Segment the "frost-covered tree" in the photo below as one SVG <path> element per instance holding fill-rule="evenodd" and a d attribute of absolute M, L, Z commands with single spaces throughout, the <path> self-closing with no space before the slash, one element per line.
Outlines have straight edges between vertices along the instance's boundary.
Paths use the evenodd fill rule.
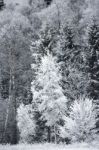
<path fill-rule="evenodd" d="M 43 56 L 47 55 L 48 50 L 49 51 L 52 52 L 52 50 L 54 46 L 53 47 L 55 40 L 54 39 L 55 33 L 54 29 L 47 24 L 46 25 L 45 24 L 39 32 L 38 37 L 38 38 L 35 42 L 31 43 L 33 44 L 33 49 L 35 50 L 36 48 L 37 53 L 41 54 L 41 56 Z"/>
<path fill-rule="evenodd" d="M 38 106 L 38 108 L 42 115 L 42 119 L 46 121 L 46 125 L 49 127 L 57 126 L 57 125 L 61 118 L 63 114 L 66 110 L 66 104 L 67 100 L 63 93 L 61 85 L 60 86 L 61 76 L 60 71 L 55 59 L 51 54 L 47 54 L 47 56 L 45 56 L 42 58 L 40 67 L 37 75 L 36 80 L 33 84 L 32 82 L 32 91 L 34 95 L 34 99 L 36 102 Z M 54 131 L 55 137 L 56 139 L 56 131 Z"/>
<path fill-rule="evenodd" d="M 30 77 L 32 73 L 31 68 L 31 61 L 30 42 L 30 24 L 28 19 L 19 12 L 16 11 L 14 7 L 10 7 L 6 6 L 6 7 L 0 14 L 0 29 L 1 27 L 0 34 L 0 75 L 1 79 L 0 84 L 0 92 L 3 99 L 7 99 L 8 103 L 8 105 L 5 118 L 4 133 L 3 141 L 6 142 L 16 143 L 18 142 L 17 135 L 16 116 L 16 110 L 20 101 L 24 99 L 24 103 L 28 103 L 28 102 L 30 95 L 30 91 L 31 81 L 29 80 L 33 79 Z M 25 61 L 28 59 L 30 61 Z"/>
<path fill-rule="evenodd" d="M 68 21 L 70 26 L 71 25 L 72 25 L 75 31 L 76 41 L 77 42 L 81 45 L 83 44 L 82 41 L 83 35 L 84 30 L 83 30 L 85 26 L 82 22 L 84 18 L 84 13 L 86 9 L 86 5 L 85 0 L 80 0 L 82 1 L 76 0 L 53 0 L 50 7 L 47 8 L 49 9 L 44 9 L 40 15 L 41 15 L 43 21 L 48 23 L 57 28 L 59 28 L 59 26 L 63 26 L 64 27 L 67 23 Z"/>
<path fill-rule="evenodd" d="M 96 128 L 95 130 L 96 124 L 96 118 L 97 114 L 95 108 L 95 106 L 93 104 L 92 100 L 91 100 L 87 98 L 83 99 L 84 98 L 80 98 L 80 100 L 75 100 L 73 104 L 71 105 L 70 109 L 69 116 L 65 116 L 63 117 L 64 119 L 64 126 L 60 128 L 60 132 L 62 137 L 67 138 L 68 138 L 73 142 L 83 142 L 93 140 L 96 136 Z"/>
<path fill-rule="evenodd" d="M 31 142 L 33 142 L 33 140 L 35 133 L 35 123 L 33 111 L 32 106 L 31 104 L 27 105 L 21 104 L 17 111 L 17 122 L 20 134 L 20 142 L 28 142 L 26 143 Z"/>
<path fill-rule="evenodd" d="M 35 79 L 37 72 L 38 69 L 40 65 L 42 57 L 46 56 L 48 52 L 49 51 L 53 53 L 54 53 L 53 48 L 55 44 L 55 34 L 56 30 L 55 32 L 51 27 L 48 26 L 50 25 L 44 25 L 39 32 L 37 36 L 37 39 L 36 40 L 32 42 L 31 49 L 33 61 L 32 66 L 34 77 L 33 75 L 34 79 Z"/>
<path fill-rule="evenodd" d="M 88 54 L 87 61 L 87 67 L 88 81 L 87 90 L 88 94 L 93 100 L 96 103 L 98 111 L 99 109 L 99 26 L 96 21 L 95 19 L 93 22 L 93 23 L 89 29 L 88 40 L 88 44 L 89 48 L 88 52 L 87 56 Z M 99 114 L 97 117 L 98 119 L 97 124 L 97 128 L 99 128 Z"/>
<path fill-rule="evenodd" d="M 89 29 L 88 41 L 89 49 L 87 64 L 88 64 L 87 67 L 87 69 L 89 77 L 89 85 L 88 92 L 90 97 L 96 100 L 97 99 L 99 99 L 99 26 L 96 22 L 95 20 Z"/>
<path fill-rule="evenodd" d="M 68 99 L 73 100 L 75 99 L 82 94 L 84 94 L 85 90 L 84 86 L 85 87 L 86 86 L 85 81 L 86 81 L 86 77 L 83 71 L 84 66 L 83 53 L 83 48 L 80 46 L 76 44 L 75 39 L 74 32 L 73 28 L 68 25 L 66 27 L 60 30 L 59 41 L 58 39 L 57 45 L 56 52 L 57 50 L 58 61 L 61 66 L 62 74 L 62 86 L 64 93 L 68 98 Z"/>

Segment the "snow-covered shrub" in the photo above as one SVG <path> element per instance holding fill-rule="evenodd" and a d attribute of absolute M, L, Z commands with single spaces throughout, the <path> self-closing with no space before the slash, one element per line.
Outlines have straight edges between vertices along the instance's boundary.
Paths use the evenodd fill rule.
<path fill-rule="evenodd" d="M 34 117 L 31 103 L 30 105 L 27 105 L 21 104 L 17 111 L 17 118 L 18 126 L 20 134 L 20 141 L 23 142 L 27 142 L 25 143 L 32 142 L 35 132 L 35 123 L 34 119 L 33 115 Z"/>
<path fill-rule="evenodd" d="M 65 116 L 63 117 L 64 121 L 64 126 L 60 128 L 60 132 L 61 136 L 65 138 L 69 138 L 72 142 L 84 142 L 89 141 L 94 139 L 96 134 L 96 118 L 97 114 L 94 106 L 92 100 L 91 100 L 87 98 L 86 99 L 80 98 L 80 100 L 75 100 L 73 104 L 71 105 L 70 110 L 69 116 Z"/>

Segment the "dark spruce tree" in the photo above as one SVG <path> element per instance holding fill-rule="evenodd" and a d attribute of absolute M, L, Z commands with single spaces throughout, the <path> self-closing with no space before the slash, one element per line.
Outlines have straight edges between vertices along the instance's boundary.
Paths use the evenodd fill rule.
<path fill-rule="evenodd" d="M 96 21 L 94 21 L 92 26 L 90 27 L 89 34 L 88 45 L 89 43 L 89 51 L 88 64 L 87 62 L 88 66 L 87 67 L 89 79 L 89 83 L 88 90 L 89 96 L 95 100 L 99 99 L 99 27 L 96 23 Z"/>
<path fill-rule="evenodd" d="M 88 57 L 89 55 L 87 62 L 87 71 L 89 80 L 87 90 L 89 97 L 93 99 L 93 100 L 96 105 L 96 108 L 98 111 L 99 107 L 99 25 L 95 22 L 97 21 L 93 21 L 93 23 L 91 27 L 90 26 L 89 35 L 88 43 L 89 45 L 89 50 Z M 99 128 L 99 114 L 97 120 L 98 120 L 96 126 L 98 130 Z"/>
<path fill-rule="evenodd" d="M 72 30 L 67 26 L 61 30 L 60 31 L 58 38 L 58 44 L 57 49 L 59 49 L 58 54 L 58 61 L 61 62 L 62 66 L 63 66 L 62 70 L 64 73 L 64 70 L 65 72 L 64 67 L 66 68 L 68 61 L 69 59 L 70 61 L 71 53 L 71 52 L 74 47 L 74 41 L 73 40 L 74 36 Z"/>
<path fill-rule="evenodd" d="M 71 29 L 67 26 L 61 31 L 63 32 L 60 32 L 60 36 L 59 41 L 60 44 L 58 45 L 60 45 L 61 53 L 59 53 L 58 57 L 58 61 L 61 62 L 62 74 L 63 78 L 62 83 L 62 85 L 65 92 L 66 82 L 68 81 L 66 81 L 69 74 L 69 70 L 67 69 L 68 67 L 68 61 L 70 60 L 71 56 L 71 54 L 70 54 L 74 46 L 73 38 L 74 36 Z"/>
<path fill-rule="evenodd" d="M 41 30 L 40 37 L 39 41 L 40 40 L 39 54 L 40 52 L 42 56 L 48 55 L 47 54 L 48 52 L 53 53 L 53 48 L 55 44 L 55 38 L 56 30 L 52 28 L 48 25 L 47 24 L 44 30 Z"/>
<path fill-rule="evenodd" d="M 42 120 L 41 116 L 42 118 L 42 116 L 40 112 L 39 111 L 35 111 L 34 116 L 34 117 L 36 124 L 35 134 L 34 139 L 35 142 L 40 143 L 46 141 L 45 136 L 44 137 L 46 125 L 45 124 L 46 122 Z"/>
<path fill-rule="evenodd" d="M 74 39 L 75 39 L 73 30 L 72 29 L 72 28 L 67 25 L 60 33 L 59 43 L 57 49 L 61 50 L 61 53 L 59 50 L 58 60 L 60 64 L 61 62 L 62 74 L 62 85 L 64 93 L 68 98 L 68 99 L 73 100 L 78 97 L 76 96 L 79 95 L 80 95 L 81 90 L 77 87 L 77 83 L 75 84 L 76 80 L 75 82 L 74 75 L 71 74 L 78 74 L 75 71 L 79 71 L 80 66 L 79 65 L 81 62 L 82 58 L 81 57 L 81 53 L 80 55 L 81 50 L 80 46 L 75 44 Z M 72 73 L 72 71 L 73 69 L 74 71 L 74 73 Z M 80 80 L 78 79 L 77 79 L 78 81 L 77 82 Z M 59 47 L 60 45 L 60 49 Z"/>
<path fill-rule="evenodd" d="M 76 39 L 75 35 L 75 31 L 74 33 L 73 28 L 68 25 L 63 29 L 64 35 L 62 41 L 63 42 L 62 45 L 63 45 L 62 48 L 62 52 L 63 56 L 62 57 L 62 61 L 63 59 L 65 64 L 69 64 L 69 62 L 72 66 L 76 65 L 77 68 L 79 68 L 78 64 L 81 63 L 82 63 L 82 58 L 80 56 L 82 55 L 80 55 L 82 47 L 78 44 L 75 42 L 75 37 Z"/>

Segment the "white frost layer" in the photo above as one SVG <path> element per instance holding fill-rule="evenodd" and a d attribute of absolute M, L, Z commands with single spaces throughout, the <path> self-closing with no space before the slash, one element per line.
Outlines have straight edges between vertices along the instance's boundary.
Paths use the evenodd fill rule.
<path fill-rule="evenodd" d="M 92 146 L 87 144 L 81 144 L 67 145 L 68 146 L 64 145 L 60 145 L 48 144 L 40 144 L 36 145 L 38 144 L 31 145 L 27 145 L 23 144 L 24 145 L 10 146 L 11 145 L 2 146 L 1 144 L 0 149 L 1 150 L 99 150 L 99 146 L 98 148 L 99 145 L 96 145 L 96 144 Z"/>

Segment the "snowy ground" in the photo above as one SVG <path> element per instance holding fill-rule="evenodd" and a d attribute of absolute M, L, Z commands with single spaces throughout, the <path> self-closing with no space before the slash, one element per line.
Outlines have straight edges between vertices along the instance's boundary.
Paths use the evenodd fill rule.
<path fill-rule="evenodd" d="M 78 144 L 66 146 L 67 145 L 61 145 L 47 144 L 41 144 L 37 145 L 36 144 L 32 145 L 24 145 L 10 146 L 11 145 L 2 146 L 1 144 L 0 149 L 1 150 L 99 150 L 99 147 L 98 146 L 94 146 L 93 144 L 93 146 L 86 144 L 79 144 L 78 146 Z"/>

